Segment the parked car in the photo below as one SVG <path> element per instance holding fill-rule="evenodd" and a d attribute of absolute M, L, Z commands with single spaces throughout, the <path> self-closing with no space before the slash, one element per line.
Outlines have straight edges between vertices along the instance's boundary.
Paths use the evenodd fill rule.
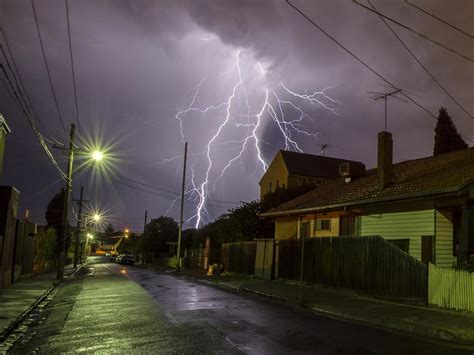
<path fill-rule="evenodd" d="M 120 264 L 121 259 L 123 256 L 123 254 L 119 255 L 117 255 L 115 259 L 115 262 Z"/>
<path fill-rule="evenodd" d="M 113 262 L 115 261 L 118 255 L 116 254 L 111 254 L 110 257 L 110 261 Z"/>
<path fill-rule="evenodd" d="M 120 259 L 119 263 L 122 264 L 134 265 L 135 261 L 135 256 L 131 255 L 124 254 L 126 255 L 122 255 L 122 257 Z"/>

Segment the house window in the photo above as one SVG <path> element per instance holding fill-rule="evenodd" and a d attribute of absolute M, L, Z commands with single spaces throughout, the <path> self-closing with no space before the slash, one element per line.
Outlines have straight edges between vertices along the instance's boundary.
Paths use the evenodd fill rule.
<path fill-rule="evenodd" d="M 319 231 L 329 231 L 330 229 L 330 219 L 325 219 L 323 220 L 316 220 L 316 230 Z"/>
<path fill-rule="evenodd" d="M 409 253 L 409 240 L 408 238 L 406 239 L 396 239 L 386 240 L 402 250 L 407 253 Z"/>

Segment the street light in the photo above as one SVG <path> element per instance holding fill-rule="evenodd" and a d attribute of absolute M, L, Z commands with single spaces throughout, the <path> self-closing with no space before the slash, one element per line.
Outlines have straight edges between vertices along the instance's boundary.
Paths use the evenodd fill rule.
<path fill-rule="evenodd" d="M 92 152 L 92 159 L 94 159 L 96 161 L 100 161 L 104 158 L 104 154 L 100 151 L 98 150 L 96 150 Z"/>
<path fill-rule="evenodd" d="M 62 239 L 58 255 L 58 260 L 57 279 L 61 281 L 63 280 L 66 257 L 66 248 L 68 217 L 69 201 L 72 188 L 72 179 L 74 155 L 76 149 L 74 143 L 75 125 L 71 123 L 71 127 L 69 135 L 69 146 L 68 150 L 65 146 L 59 146 L 55 144 L 53 147 L 63 150 L 67 149 L 68 157 L 67 174 L 63 177 L 66 183 L 65 190 L 65 195 L 63 205 L 61 231 Z M 94 150 L 92 153 L 92 160 L 99 161 L 103 159 L 103 154 L 98 150 Z M 78 154 L 88 151 L 77 147 Z M 76 246 L 78 242 L 78 233 L 76 239 Z M 75 261 L 77 257 L 75 254 Z"/>
<path fill-rule="evenodd" d="M 92 216 L 93 219 L 96 223 L 101 221 L 102 217 L 100 214 L 96 213 Z"/>
<path fill-rule="evenodd" d="M 92 240 L 94 237 L 91 233 L 87 233 L 87 237 Z"/>

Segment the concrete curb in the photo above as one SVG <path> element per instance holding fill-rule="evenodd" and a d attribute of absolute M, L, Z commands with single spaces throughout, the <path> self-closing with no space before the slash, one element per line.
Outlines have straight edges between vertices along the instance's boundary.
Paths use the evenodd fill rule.
<path fill-rule="evenodd" d="M 53 285 L 48 288 L 42 295 L 38 297 L 34 303 L 28 308 L 15 320 L 10 323 L 0 335 L 0 343 L 5 341 L 8 337 L 29 315 L 45 298 L 49 296 L 49 295 L 58 285 L 57 283 L 53 283 Z"/>
<path fill-rule="evenodd" d="M 350 322 L 373 327 L 379 329 L 398 333 L 409 336 L 418 336 L 433 341 L 441 341 L 445 343 L 450 343 L 454 345 L 474 346 L 474 342 L 469 341 L 463 338 L 457 336 L 451 332 L 446 330 L 433 327 L 429 328 L 424 325 L 405 321 L 400 321 L 389 319 L 382 320 L 371 317 L 362 317 L 326 309 L 320 308 L 316 305 L 307 303 L 302 306 L 298 305 L 295 301 L 272 294 L 259 291 L 246 287 L 244 283 L 238 287 L 229 286 L 224 282 L 214 282 L 209 280 L 199 279 L 187 276 L 183 277 L 188 279 L 207 285 L 226 290 L 237 291 L 249 293 L 288 304 L 310 312 L 316 315 L 341 321 Z"/>
<path fill-rule="evenodd" d="M 16 319 L 9 324 L 0 334 L 0 343 L 3 343 L 16 328 L 31 314 L 33 310 L 35 310 L 37 306 L 51 294 L 61 283 L 56 280 L 54 280 L 49 288 L 41 295 Z M 76 274 L 86 265 L 82 264 L 80 266 L 74 269 L 67 275 L 64 277 L 71 278 L 75 278 Z"/>
<path fill-rule="evenodd" d="M 416 335 L 427 339 L 441 341 L 451 343 L 454 345 L 461 345 L 474 346 L 474 342 L 468 341 L 446 330 L 432 327 L 428 328 L 419 324 L 403 321 L 399 321 L 391 319 L 382 320 L 370 317 L 361 317 L 331 310 L 331 311 L 321 308 L 313 304 L 307 304 L 306 306 L 302 306 L 302 309 L 308 310 L 317 315 L 337 320 L 349 322 L 353 322 L 364 325 L 375 327 L 379 329 L 395 332 L 412 336 Z M 301 307 L 295 302 L 286 298 L 254 290 L 241 285 L 240 290 L 281 301 Z"/>

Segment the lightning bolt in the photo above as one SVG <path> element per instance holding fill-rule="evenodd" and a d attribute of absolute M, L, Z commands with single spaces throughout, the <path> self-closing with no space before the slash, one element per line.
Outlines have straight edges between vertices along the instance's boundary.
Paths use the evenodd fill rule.
<path fill-rule="evenodd" d="M 314 106 L 328 111 L 334 115 L 340 115 L 337 111 L 342 102 L 331 97 L 327 92 L 336 87 L 332 86 L 310 93 L 299 93 L 287 87 L 284 83 L 280 83 L 276 88 L 263 88 L 261 95 L 262 99 L 256 110 L 252 110 L 244 76 L 242 69 L 242 51 L 235 52 L 235 59 L 231 68 L 225 71 L 225 75 L 235 72 L 237 78 L 228 97 L 219 104 L 200 107 L 197 104 L 202 88 L 206 80 L 202 79 L 197 85 L 188 106 L 177 110 L 175 117 L 178 124 L 181 140 L 185 142 L 185 124 L 191 113 L 197 113 L 204 119 L 211 113 L 215 114 L 220 117 L 219 122 L 201 152 L 190 152 L 193 160 L 185 193 L 186 198 L 196 204 L 195 212 L 187 219 L 186 223 L 193 221 L 196 228 L 200 227 L 206 217 L 210 217 L 207 207 L 213 204 L 211 193 L 215 191 L 217 182 L 223 179 L 230 167 L 238 161 L 242 161 L 246 152 L 253 152 L 255 157 L 255 170 L 259 167 L 264 171 L 269 167 L 262 156 L 261 145 L 262 141 L 259 135 L 259 130 L 263 121 L 268 118 L 280 132 L 286 150 L 304 151 L 298 142 L 301 137 L 317 139 L 317 134 L 305 129 L 306 121 L 312 120 L 311 116 L 304 111 L 304 106 Z M 220 170 L 213 159 L 228 148 L 236 153 L 227 158 Z M 242 138 L 221 141 L 224 137 L 224 131 L 233 127 L 234 132 L 244 131 Z M 267 73 L 261 63 L 257 62 L 254 66 L 260 78 L 265 78 Z M 199 175 L 195 170 L 197 162 L 204 160 L 204 174 Z M 166 213 L 170 212 L 179 198 L 178 196 L 171 204 Z M 163 162 L 169 162 L 179 158 L 178 156 L 163 160 Z M 211 180 L 212 176 L 217 176 L 212 184 Z"/>

